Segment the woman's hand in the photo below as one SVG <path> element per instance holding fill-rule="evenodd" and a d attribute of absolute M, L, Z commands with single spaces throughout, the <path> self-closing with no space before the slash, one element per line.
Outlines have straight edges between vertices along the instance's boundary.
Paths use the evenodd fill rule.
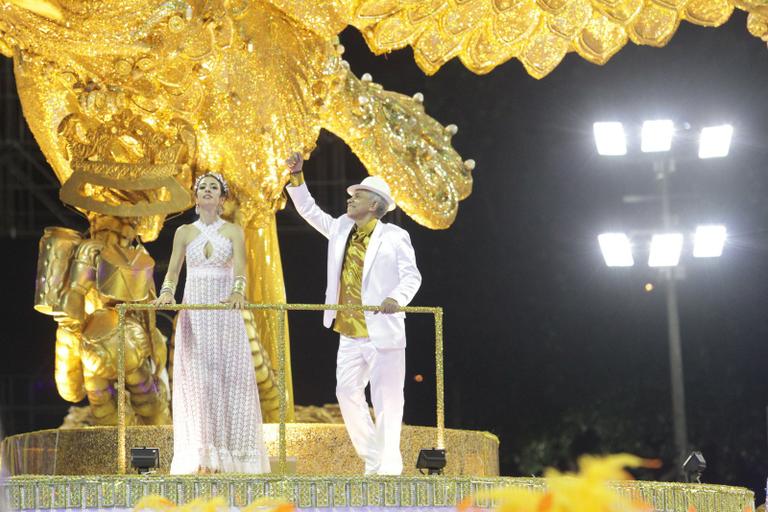
<path fill-rule="evenodd" d="M 245 307 L 246 303 L 245 297 L 239 292 L 232 292 L 227 300 L 221 302 L 229 305 L 233 309 L 242 309 Z"/>
<path fill-rule="evenodd" d="M 172 305 L 176 303 L 174 296 L 170 292 L 165 292 L 160 294 L 160 296 L 153 300 L 152 304 L 156 306 L 168 305 L 168 304 Z"/>

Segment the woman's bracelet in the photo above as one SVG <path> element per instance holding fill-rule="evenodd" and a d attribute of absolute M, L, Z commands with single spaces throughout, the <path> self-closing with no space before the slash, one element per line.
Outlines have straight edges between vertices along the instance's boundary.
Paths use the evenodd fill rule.
<path fill-rule="evenodd" d="M 175 292 L 177 284 L 176 282 L 168 278 L 166 278 L 163 283 L 161 287 L 159 295 L 166 293 L 173 295 L 175 295 Z"/>
<path fill-rule="evenodd" d="M 245 297 L 245 291 L 247 282 L 245 276 L 236 276 L 233 283 L 232 293 L 238 293 Z"/>

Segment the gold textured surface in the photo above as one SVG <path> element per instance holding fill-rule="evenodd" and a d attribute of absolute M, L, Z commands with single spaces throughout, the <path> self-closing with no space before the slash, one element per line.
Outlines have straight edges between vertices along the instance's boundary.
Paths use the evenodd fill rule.
<path fill-rule="evenodd" d="M 92 214 L 90 231 L 86 237 L 67 228 L 47 227 L 40 241 L 36 281 L 35 310 L 53 317 L 57 321 L 54 377 L 60 396 L 71 402 L 79 402 L 87 397 L 92 419 L 97 425 L 114 424 L 117 420 L 117 406 L 114 390 L 120 377 L 116 369 L 119 348 L 124 348 L 120 390 L 127 386 L 131 401 L 126 404 L 125 419 L 130 424 L 161 424 L 170 422 L 169 400 L 166 384 L 166 352 L 165 337 L 155 328 L 155 311 L 131 312 L 124 318 L 125 328 L 118 331 L 118 312 L 113 308 L 117 301 L 149 301 L 154 297 L 153 260 L 141 245 L 134 245 L 137 226 L 135 219 Z"/>
<path fill-rule="evenodd" d="M 279 396 L 277 380 L 271 358 L 262 344 L 258 332 L 258 324 L 253 311 L 249 310 L 242 310 L 241 313 L 244 320 L 249 341 L 253 366 L 256 378 L 263 421 L 266 423 L 279 422 Z"/>
<path fill-rule="evenodd" d="M 153 272 L 155 263 L 143 247 L 123 247 L 112 245 L 103 249 L 100 254 L 100 259 L 97 269 L 97 287 L 104 296 L 112 300 L 125 301 L 145 301 L 154 289 Z"/>
<path fill-rule="evenodd" d="M 61 306 L 61 298 L 68 286 L 67 273 L 75 251 L 82 241 L 82 235 L 78 232 L 69 228 L 57 227 L 46 227 L 39 243 L 35 300 L 34 308 L 42 313 L 54 316 L 64 315 Z"/>
<path fill-rule="evenodd" d="M 72 0 L 62 3 L 62 21 L 51 20 L 11 2 L 0 2 L 0 40 L 7 55 L 14 58 L 17 83 L 27 122 L 61 182 L 67 181 L 80 161 L 93 159 L 135 166 L 143 175 L 154 165 L 187 163 L 200 170 L 220 171 L 226 177 L 238 202 L 246 228 L 266 227 L 283 203 L 282 190 L 288 178 L 283 160 L 297 149 L 308 153 L 314 146 L 321 126 L 339 135 L 348 142 L 373 172 L 388 174 L 391 182 L 414 179 L 413 173 L 424 175 L 437 201 L 442 193 L 455 199 L 457 195 L 452 175 L 466 175 L 462 162 L 437 123 L 424 114 L 421 105 L 406 96 L 368 93 L 373 84 L 359 82 L 343 63 L 333 35 L 349 21 L 349 7 L 342 2 L 252 1 L 187 1 L 105 0 L 95 3 Z M 414 192 L 405 186 L 393 187 L 395 197 L 409 215 L 417 211 L 421 222 L 430 227 L 447 228 L 453 216 L 445 217 L 443 207 L 431 216 L 432 204 L 410 199 Z M 126 136 L 105 138 L 105 129 L 119 119 Z M 424 170 L 414 158 L 428 159 L 430 152 L 446 156 Z M 88 172 L 108 173 L 93 164 Z M 318 25 L 331 17 L 335 22 Z"/>
<path fill-rule="evenodd" d="M 459 204 L 471 191 L 471 163 L 465 164 L 450 143 L 453 131 L 426 115 L 420 100 L 389 92 L 366 80 L 358 80 L 341 57 L 343 50 L 335 36 L 352 20 L 353 2 L 336 0 L 173 0 L 0 0 L 0 53 L 13 59 L 17 88 L 27 123 L 62 186 L 60 195 L 66 202 L 90 213 L 137 218 L 137 233 L 145 241 L 155 240 L 167 214 L 188 206 L 190 179 L 204 171 L 219 171 L 228 181 L 233 194 L 228 209 L 236 209 L 247 236 L 249 296 L 255 301 L 273 303 L 286 300 L 275 223 L 275 212 L 284 206 L 283 188 L 289 177 L 283 161 L 296 150 L 309 155 L 322 127 L 342 137 L 370 171 L 385 177 L 402 209 L 422 225 L 439 230 L 451 226 Z M 258 333 L 273 361 L 277 360 L 277 314 L 265 314 L 257 323 Z M 293 406 L 291 373 L 285 375 L 289 409 Z M 286 368 L 290 367 L 290 351 L 286 350 Z"/>
<path fill-rule="evenodd" d="M 2 445 L 3 470 L 13 476 L 28 474 L 73 475 L 117 474 L 116 454 L 118 449 L 118 429 L 114 427 L 88 427 L 90 428 L 45 430 L 6 437 Z M 364 465 L 356 454 L 343 424 L 294 424 L 286 424 L 286 452 L 290 461 L 295 460 L 296 473 L 300 475 L 363 475 Z M 498 438 L 486 432 L 446 429 L 445 436 L 448 455 L 446 474 L 453 476 L 499 476 Z M 160 473 L 167 474 L 173 453 L 173 430 L 171 425 L 131 426 L 126 429 L 126 447 L 147 446 L 158 447 L 160 451 Z M 435 446 L 436 428 L 404 425 L 401 438 L 401 449 L 403 453 L 405 475 L 418 475 L 415 464 L 419 449 Z M 273 457 L 277 458 L 279 451 L 279 424 L 264 424 L 264 431 L 268 452 Z"/>
<path fill-rule="evenodd" d="M 124 508 L 134 506 L 144 495 L 159 495 L 181 505 L 200 497 L 223 496 L 231 506 L 242 507 L 261 497 L 283 498 L 301 508 L 364 507 L 455 507 L 472 496 L 501 486 L 525 490 L 542 490 L 545 485 L 544 479 L 500 477 L 493 478 L 440 476 L 382 477 L 347 477 L 335 475 L 293 476 L 274 477 L 225 474 L 206 476 L 189 476 L 137 475 L 86 477 L 63 476 L 32 476 L 14 477 L 0 484 L 0 489 L 12 509 L 95 509 Z M 754 494 L 745 488 L 714 485 L 637 481 L 619 481 L 606 484 L 621 494 L 631 498 L 639 496 L 659 510 L 667 512 L 688 512 L 693 506 L 697 512 L 741 512 L 754 509 Z M 494 506 L 493 502 L 478 499 L 478 506 Z"/>
<path fill-rule="evenodd" d="M 416 61 L 424 71 L 431 74 L 452 58 L 458 56 L 467 67 L 477 73 L 485 73 L 512 58 L 520 59 L 530 74 L 539 78 L 554 69 L 567 52 L 574 51 L 592 63 L 603 64 L 630 40 L 638 44 L 664 46 L 673 35 L 682 20 L 704 26 L 717 26 L 728 20 L 735 7 L 749 12 L 748 29 L 754 35 L 768 41 L 764 26 L 768 21 L 766 0 L 321 0 L 309 3 L 301 0 L 272 0 L 268 2 L 240 2 L 232 9 L 235 19 L 252 5 L 256 8 L 270 7 L 291 19 L 295 25 L 323 39 L 330 39 L 349 24 L 361 29 L 373 52 L 382 53 L 409 46 L 413 46 Z M 66 22 L 68 11 L 53 0 L 15 0 L 11 1 L 52 21 Z M 182 33 L 185 27 L 183 14 L 177 13 L 167 22 L 171 29 Z M 12 35 L 0 40 L 0 49 L 9 57 L 17 40 Z M 245 45 L 256 50 L 257 46 L 251 42 Z"/>
<path fill-rule="evenodd" d="M 409 46 L 413 47 L 415 61 L 425 73 L 433 74 L 450 59 L 457 57 L 473 72 L 483 74 L 512 58 L 517 58 L 532 77 L 541 78 L 552 72 L 568 52 L 575 52 L 592 63 L 604 64 L 630 40 L 639 45 L 666 46 L 682 20 L 704 26 L 719 26 L 729 19 L 735 7 L 745 10 L 750 13 L 748 24 L 751 33 L 768 41 L 768 3 L 762 0 L 438 0 L 357 0 L 352 23 L 362 31 L 371 50 L 379 54 Z"/>
<path fill-rule="evenodd" d="M 294 411 L 295 417 L 295 421 L 299 423 L 312 423 L 331 424 L 335 423 L 339 424 L 343 423 L 343 419 L 339 405 L 326 403 L 321 406 L 307 405 L 296 405 Z"/>
<path fill-rule="evenodd" d="M 248 299 L 256 303 L 286 303 L 286 295 L 283 280 L 276 221 L 273 216 L 268 225 L 263 227 L 246 229 L 246 260 L 249 290 Z M 279 421 L 280 395 L 286 400 L 286 421 L 293 421 L 293 379 L 291 371 L 289 335 L 287 327 L 287 312 L 259 310 L 250 310 L 256 322 L 251 325 L 255 328 L 254 335 L 261 343 L 270 363 L 270 375 L 276 378 L 279 347 L 278 326 L 278 315 L 282 315 L 286 325 L 285 335 L 282 347 L 285 353 L 286 365 L 284 371 L 286 391 L 283 395 L 279 394 L 277 379 L 270 379 L 271 387 L 265 382 L 259 384 L 260 399 L 267 398 L 268 402 L 261 402 L 264 421 Z"/>
<path fill-rule="evenodd" d="M 146 121 L 140 114 L 115 106 L 118 111 L 105 118 L 79 111 L 65 116 L 58 125 L 57 131 L 73 172 L 63 184 L 59 194 L 62 201 L 85 210 L 122 217 L 138 217 L 154 219 L 139 233 L 147 240 L 155 239 L 165 214 L 183 211 L 192 205 L 192 195 L 189 189 L 191 164 L 196 151 L 194 129 L 187 122 L 177 118 L 160 126 Z"/>

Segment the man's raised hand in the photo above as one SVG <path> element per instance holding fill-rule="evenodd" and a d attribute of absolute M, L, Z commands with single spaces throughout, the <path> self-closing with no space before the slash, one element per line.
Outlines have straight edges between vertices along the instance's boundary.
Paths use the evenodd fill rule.
<path fill-rule="evenodd" d="M 295 152 L 285 162 L 288 167 L 291 174 L 295 174 L 302 171 L 303 163 L 303 158 L 300 152 Z"/>

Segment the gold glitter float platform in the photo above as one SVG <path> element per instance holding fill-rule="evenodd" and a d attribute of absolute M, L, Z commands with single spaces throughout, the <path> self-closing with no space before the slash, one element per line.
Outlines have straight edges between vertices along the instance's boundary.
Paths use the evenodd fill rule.
<path fill-rule="evenodd" d="M 33 475 L 105 475 L 117 473 L 117 445 L 118 433 L 116 427 L 89 427 L 76 429 L 55 429 L 26 433 L 8 437 L 2 442 L 2 471 L 10 476 Z M 286 424 L 286 446 L 290 473 L 301 475 L 331 474 L 336 475 L 363 475 L 363 464 L 355 453 L 343 424 L 294 424 Z M 448 454 L 445 474 L 453 476 L 499 476 L 498 437 L 485 432 L 445 429 L 445 446 Z M 131 426 L 126 429 L 126 447 L 156 447 L 160 449 L 160 474 L 167 474 L 173 453 L 173 436 L 172 426 Z M 432 447 L 435 442 L 435 427 L 406 426 L 402 430 L 401 445 L 406 475 L 418 475 L 415 465 L 419 449 Z M 277 470 L 278 440 L 278 424 L 265 424 L 264 432 L 268 450 L 273 459 L 273 470 Z"/>
<path fill-rule="evenodd" d="M 6 481 L 0 480 L 0 503 L 7 503 L 11 510 L 128 510 L 145 495 L 160 495 L 180 505 L 200 497 L 223 496 L 233 507 L 243 507 L 264 496 L 287 500 L 302 508 L 342 508 L 375 507 L 409 508 L 454 507 L 469 497 L 498 486 L 526 489 L 544 489 L 544 479 L 499 477 L 498 438 L 486 432 L 445 429 L 448 462 L 445 476 L 420 476 L 414 468 L 418 449 L 433 445 L 436 429 L 429 427 L 403 426 L 402 445 L 406 474 L 401 477 L 362 477 L 363 467 L 354 453 L 343 424 L 286 424 L 286 445 L 292 475 L 249 475 L 233 474 L 174 476 L 167 475 L 173 448 L 171 426 L 128 427 L 125 438 L 128 446 L 151 446 L 160 448 L 160 471 L 152 475 L 116 475 L 117 428 L 113 427 L 47 430 L 11 436 L 3 441 L 1 474 L 11 475 Z M 742 512 L 754 508 L 754 495 L 749 489 L 717 485 L 632 481 L 616 481 L 609 485 L 625 496 L 642 499 L 659 511 L 686 512 L 693 506 L 699 512 Z M 278 451 L 278 424 L 266 424 L 265 439 L 273 461 Z M 491 503 L 477 502 L 480 507 Z"/>
<path fill-rule="evenodd" d="M 181 505 L 199 497 L 223 496 L 233 507 L 243 507 L 257 499 L 266 496 L 288 501 L 301 508 L 352 509 L 366 507 L 412 508 L 422 510 L 440 507 L 454 507 L 469 497 L 483 491 L 501 486 L 525 489 L 544 489 L 544 479 L 499 477 L 493 478 L 438 476 L 384 477 L 324 476 L 272 476 L 226 474 L 205 476 L 131 475 L 113 475 L 97 477 L 53 476 L 30 476 L 14 477 L 0 484 L 0 499 L 5 499 L 12 510 L 125 510 L 131 508 L 145 495 L 159 495 Z M 754 509 L 754 494 L 745 488 L 710 485 L 633 481 L 621 481 L 608 484 L 624 496 L 643 499 L 657 510 L 667 512 L 688 512 L 692 506 L 698 512 L 741 512 Z M 477 505 L 485 507 L 493 504 L 478 500 Z"/>

